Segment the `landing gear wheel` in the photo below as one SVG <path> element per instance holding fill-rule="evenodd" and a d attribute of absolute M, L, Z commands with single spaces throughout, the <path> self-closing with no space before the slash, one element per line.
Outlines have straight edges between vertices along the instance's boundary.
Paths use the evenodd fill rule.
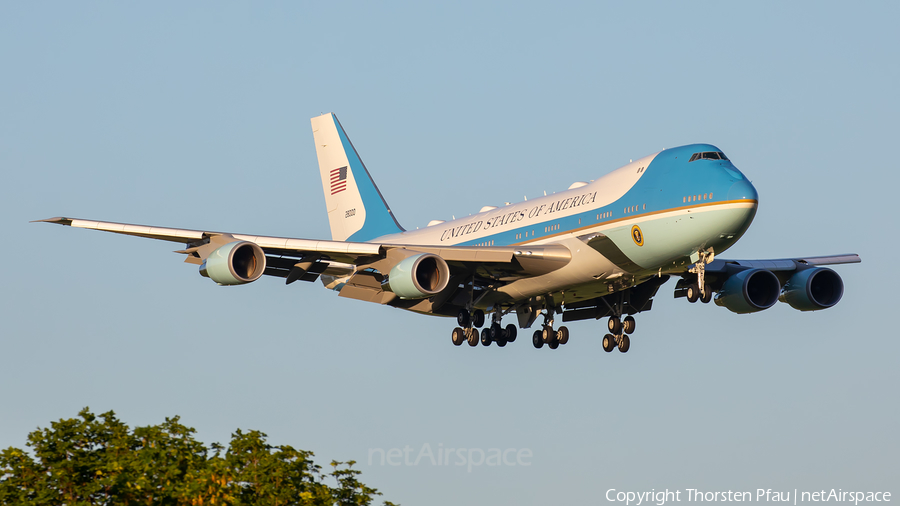
<path fill-rule="evenodd" d="M 569 332 L 566 326 L 561 326 L 557 332 L 557 339 L 560 345 L 564 345 L 568 342 L 569 338 Z"/>
<path fill-rule="evenodd" d="M 621 332 L 621 322 L 617 316 L 611 316 L 608 321 L 608 329 L 612 334 L 617 335 Z"/>
<path fill-rule="evenodd" d="M 618 344 L 618 348 L 620 352 L 625 353 L 630 349 L 630 339 L 628 335 L 622 335 L 619 340 Z"/>
<path fill-rule="evenodd" d="M 499 323 L 494 322 L 490 327 L 490 335 L 493 340 L 499 340 L 502 336 L 502 328 Z"/>
<path fill-rule="evenodd" d="M 542 333 L 540 330 L 536 330 L 533 334 L 533 346 L 537 349 L 543 348 L 542 347 L 544 343 L 542 337 Z"/>
<path fill-rule="evenodd" d="M 503 347 L 507 344 L 508 340 L 504 339 L 499 339 L 501 340 L 496 341 L 498 347 Z"/>
<path fill-rule="evenodd" d="M 687 290 L 687 298 L 690 303 L 694 303 L 698 300 L 700 296 L 700 292 L 699 285 L 695 283 L 690 285 Z"/>
<path fill-rule="evenodd" d="M 552 328 L 546 327 L 541 331 L 541 336 L 542 342 L 547 343 L 551 341 L 554 336 L 554 332 Z"/>
<path fill-rule="evenodd" d="M 452 342 L 455 346 L 459 346 L 466 340 L 464 330 L 458 327 L 453 329 L 451 336 Z"/>
<path fill-rule="evenodd" d="M 635 319 L 631 316 L 627 316 L 623 321 L 622 329 L 624 333 L 630 334 L 635 331 L 636 324 Z"/>
<path fill-rule="evenodd" d="M 616 344 L 614 336 L 610 334 L 606 334 L 603 338 L 602 344 L 604 352 L 611 352 L 616 346 Z"/>
<path fill-rule="evenodd" d="M 466 328 L 465 331 L 467 335 L 467 341 L 470 346 L 473 347 L 477 346 L 479 339 L 479 335 L 478 331 L 473 328 Z"/>
<path fill-rule="evenodd" d="M 485 315 L 482 310 L 478 309 L 472 313 L 472 325 L 475 327 L 480 328 L 484 325 L 485 321 Z"/>
<path fill-rule="evenodd" d="M 490 335 L 490 331 L 487 329 L 483 329 L 481 332 L 481 342 L 484 346 L 488 346 L 491 344 L 492 340 Z"/>
<path fill-rule="evenodd" d="M 465 328 L 469 327 L 470 320 L 470 316 L 468 312 L 464 309 L 460 309 L 458 313 L 457 320 L 459 326 Z"/>
<path fill-rule="evenodd" d="M 508 324 L 505 329 L 506 331 L 505 340 L 508 342 L 515 342 L 517 335 L 517 327 L 512 324 Z"/>
<path fill-rule="evenodd" d="M 700 301 L 705 304 L 705 303 L 709 303 L 712 299 L 713 294 L 710 285 L 709 286 L 708 284 L 704 286 L 704 294 L 700 297 Z"/>
<path fill-rule="evenodd" d="M 555 332 L 553 338 L 549 341 L 548 346 L 550 349 L 554 350 L 558 348 L 560 344 L 555 334 L 556 334 Z"/>

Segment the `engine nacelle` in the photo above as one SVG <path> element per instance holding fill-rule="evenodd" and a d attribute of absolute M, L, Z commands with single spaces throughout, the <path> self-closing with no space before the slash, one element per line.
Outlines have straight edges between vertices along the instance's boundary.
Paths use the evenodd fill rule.
<path fill-rule="evenodd" d="M 388 283 L 390 290 L 403 299 L 416 299 L 428 297 L 437 294 L 447 287 L 449 280 L 449 268 L 445 260 L 439 256 L 431 253 L 421 253 L 406 258 L 393 267 L 389 274 Z"/>
<path fill-rule="evenodd" d="M 781 286 L 777 276 L 770 271 L 763 269 L 750 269 L 738 272 L 727 278 L 722 288 L 715 299 L 715 303 L 739 314 L 751 313 L 767 309 L 776 303 L 781 291 Z"/>
<path fill-rule="evenodd" d="M 801 311 L 812 311 L 830 308 L 841 300 L 843 292 L 843 283 L 841 277 L 831 269 L 819 267 L 804 269 L 794 274 L 785 285 L 780 300 Z"/>
<path fill-rule="evenodd" d="M 237 285 L 249 283 L 258 279 L 264 272 L 266 265 L 265 253 L 256 243 L 245 241 L 235 241 L 224 245 L 213 251 L 204 261 L 200 267 L 200 274 L 211 279 L 221 285 Z"/>

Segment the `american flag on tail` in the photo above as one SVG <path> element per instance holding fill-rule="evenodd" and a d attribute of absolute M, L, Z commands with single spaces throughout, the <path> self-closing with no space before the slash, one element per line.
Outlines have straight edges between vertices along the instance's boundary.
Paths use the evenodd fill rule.
<path fill-rule="evenodd" d="M 347 183 L 347 173 L 348 167 L 344 166 L 339 168 L 332 169 L 330 173 L 331 195 L 334 195 L 345 190 Z"/>

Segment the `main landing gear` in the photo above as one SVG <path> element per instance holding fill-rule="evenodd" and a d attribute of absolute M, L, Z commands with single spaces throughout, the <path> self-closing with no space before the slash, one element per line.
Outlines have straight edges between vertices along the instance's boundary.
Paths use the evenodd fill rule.
<path fill-rule="evenodd" d="M 629 315 L 622 319 L 621 316 L 624 312 L 625 308 L 625 294 L 621 292 L 616 302 L 612 304 L 607 303 L 609 309 L 612 314 L 608 320 L 608 329 L 609 333 L 605 334 L 602 341 L 602 346 L 605 352 L 610 352 L 614 349 L 618 348 L 620 352 L 625 353 L 630 349 L 630 334 L 634 333 L 636 327 L 636 323 L 634 317 Z"/>
<path fill-rule="evenodd" d="M 472 347 L 476 347 L 480 339 L 483 346 L 488 346 L 495 341 L 499 347 L 504 347 L 507 343 L 515 341 L 517 336 L 517 327 L 512 324 L 502 327 L 501 322 L 501 313 L 498 311 L 493 314 L 491 326 L 483 328 L 479 333 L 479 329 L 485 324 L 485 315 L 483 311 L 478 309 L 471 313 L 465 309 L 461 309 L 458 314 L 457 321 L 460 326 L 452 331 L 451 338 L 454 345 L 459 346 L 465 341 Z"/>
<path fill-rule="evenodd" d="M 542 326 L 542 330 L 535 330 L 532 337 L 533 346 L 538 349 L 542 348 L 545 343 L 551 349 L 556 349 L 561 345 L 565 345 L 569 339 L 569 332 L 566 326 L 562 326 L 556 331 L 553 330 L 552 308 L 544 313 L 544 322 Z"/>
<path fill-rule="evenodd" d="M 477 346 L 479 341 L 486 347 L 494 343 L 503 348 L 507 343 L 514 342 L 517 336 L 517 326 L 512 324 L 502 326 L 501 319 L 504 314 L 502 310 L 494 311 L 491 318 L 491 324 L 479 330 L 485 324 L 485 316 L 483 310 L 468 311 L 464 309 L 459 311 L 457 320 L 460 326 L 453 329 L 451 336 L 453 345 L 459 346 L 467 342 L 471 348 Z M 616 348 L 624 354 L 630 350 L 630 336 L 636 329 L 635 318 L 630 315 L 620 318 L 626 304 L 623 296 L 615 303 L 608 303 L 613 316 L 608 319 L 608 333 L 603 337 L 602 346 L 605 352 L 610 352 Z M 555 331 L 553 316 L 556 311 L 552 308 L 543 310 L 544 320 L 539 330 L 535 330 L 532 335 L 532 344 L 537 350 L 546 346 L 554 350 L 568 343 L 570 335 L 568 327 L 561 326 Z"/>
<path fill-rule="evenodd" d="M 617 347 L 621 353 L 627 352 L 630 348 L 630 338 L 628 334 L 633 333 L 636 327 L 635 319 L 629 315 L 623 320 L 616 316 L 611 316 L 608 321 L 608 328 L 610 332 L 603 337 L 602 346 L 605 352 L 610 352 Z"/>

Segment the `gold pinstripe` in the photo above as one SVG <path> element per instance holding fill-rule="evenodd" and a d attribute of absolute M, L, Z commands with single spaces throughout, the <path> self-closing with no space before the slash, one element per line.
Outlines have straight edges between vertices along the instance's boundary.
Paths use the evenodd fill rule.
<path fill-rule="evenodd" d="M 688 206 L 684 206 L 645 213 L 632 215 L 604 222 L 597 222 L 593 224 L 548 235 L 543 236 L 532 241 L 526 241 L 515 243 L 511 243 L 510 246 L 515 246 L 531 244 L 539 240 L 541 241 L 555 237 L 566 235 L 589 229 L 635 219 L 639 218 L 685 210 L 697 209 L 703 207 L 719 206 L 744 203 L 758 205 L 758 201 L 753 199 L 740 199 L 720 202 L 711 202 Z"/>

